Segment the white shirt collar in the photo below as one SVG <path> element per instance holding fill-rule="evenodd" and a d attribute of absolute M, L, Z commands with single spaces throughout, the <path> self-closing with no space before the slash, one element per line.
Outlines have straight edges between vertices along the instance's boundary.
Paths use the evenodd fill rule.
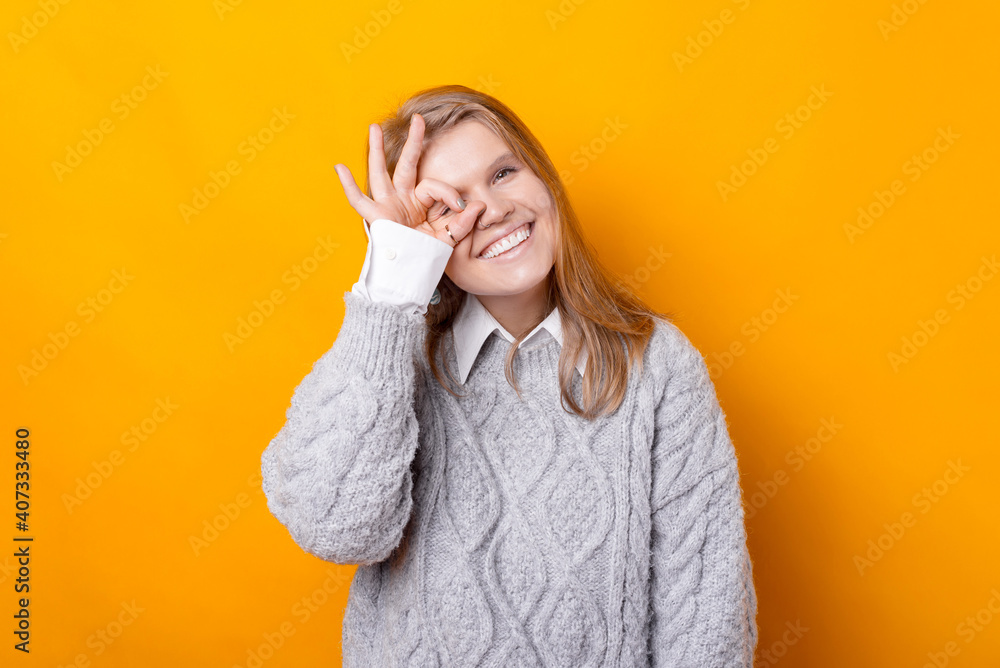
<path fill-rule="evenodd" d="M 452 327 L 455 343 L 461 383 L 464 385 L 473 364 L 486 340 L 495 330 L 512 344 L 516 338 L 506 330 L 472 293 L 467 292 L 463 306 Z M 563 343 L 561 320 L 558 308 L 553 308 L 549 315 L 522 341 L 521 346 L 549 335 L 555 339 L 561 347 Z M 588 357 L 585 346 L 576 362 L 576 367 L 582 376 L 585 370 Z"/>

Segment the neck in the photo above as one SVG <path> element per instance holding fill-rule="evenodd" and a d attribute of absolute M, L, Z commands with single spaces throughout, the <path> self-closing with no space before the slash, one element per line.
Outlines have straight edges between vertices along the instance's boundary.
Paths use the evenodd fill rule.
<path fill-rule="evenodd" d="M 512 335 L 516 338 L 526 334 L 548 314 L 547 306 L 548 278 L 534 287 L 524 292 L 512 295 L 475 295 L 480 302 L 501 325 Z"/>

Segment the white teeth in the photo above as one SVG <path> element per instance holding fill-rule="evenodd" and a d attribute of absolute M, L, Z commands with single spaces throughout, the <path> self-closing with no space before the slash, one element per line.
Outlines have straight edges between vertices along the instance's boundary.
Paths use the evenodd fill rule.
<path fill-rule="evenodd" d="M 481 255 L 485 259 L 490 259 L 518 245 L 530 236 L 530 226 L 517 233 L 510 235 L 492 246 L 485 252 Z"/>

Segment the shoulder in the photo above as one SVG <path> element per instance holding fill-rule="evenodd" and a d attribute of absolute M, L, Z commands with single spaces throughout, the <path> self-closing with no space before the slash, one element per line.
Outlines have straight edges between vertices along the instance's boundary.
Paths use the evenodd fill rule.
<path fill-rule="evenodd" d="M 655 327 L 646 350 L 644 368 L 649 375 L 650 380 L 660 391 L 665 391 L 669 388 L 688 389 L 712 385 L 706 360 L 701 352 L 681 329 L 671 321 L 658 317 L 654 317 Z"/>
<path fill-rule="evenodd" d="M 690 461 L 707 472 L 729 464 L 734 460 L 735 452 L 729 436 L 727 419 L 721 405 L 705 359 L 700 351 L 677 325 L 658 319 L 655 332 L 650 342 L 648 360 L 650 375 L 657 380 L 652 388 L 657 435 L 657 457 L 678 453 L 695 456 Z"/>

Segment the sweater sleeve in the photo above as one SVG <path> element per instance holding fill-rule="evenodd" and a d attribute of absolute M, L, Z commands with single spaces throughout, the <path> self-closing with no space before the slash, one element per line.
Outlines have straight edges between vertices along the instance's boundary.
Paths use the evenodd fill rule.
<path fill-rule="evenodd" d="M 670 374 L 656 409 L 652 469 L 651 619 L 649 646 L 651 668 L 752 668 L 758 635 L 756 594 L 744 520 L 738 463 L 725 418 L 702 354 L 675 328 L 676 344 L 673 348 Z"/>
<path fill-rule="evenodd" d="M 262 485 L 270 512 L 288 529 L 295 542 L 304 550 L 324 560 L 340 564 L 374 563 L 385 560 L 399 543 L 412 510 L 412 478 L 410 468 L 418 443 L 418 424 L 413 404 L 417 379 L 415 359 L 425 321 L 421 315 L 404 313 L 391 304 L 372 302 L 350 292 L 344 292 L 345 316 L 337 339 L 294 390 L 283 427 L 268 444 L 261 457 Z"/>

